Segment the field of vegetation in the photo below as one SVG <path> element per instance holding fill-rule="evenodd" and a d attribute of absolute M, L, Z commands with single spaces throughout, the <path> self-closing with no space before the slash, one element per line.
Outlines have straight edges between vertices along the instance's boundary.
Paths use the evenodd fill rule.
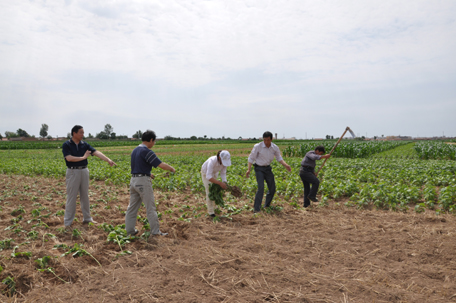
<path fill-rule="evenodd" d="M 257 187 L 255 177 L 245 178 L 247 159 L 253 143 L 221 142 L 214 144 L 160 144 L 153 148 L 161 159 L 177 168 L 174 175 L 156 169 L 154 184 L 161 227 L 171 235 L 163 239 L 147 239 L 148 224 L 144 208 L 139 212 L 138 223 L 142 232 L 136 237 L 128 237 L 124 229 L 124 215 L 128 202 L 128 185 L 130 177 L 130 154 L 134 146 L 100 146 L 100 150 L 116 162 L 117 166 L 112 168 L 95 157 L 89 159 L 91 209 L 98 226 L 81 225 L 82 216 L 79 211 L 72 231 L 62 228 L 65 203 L 65 163 L 60 149 L 0 149 L 0 273 L 2 300 L 49 301 L 57 292 L 59 300 L 73 301 L 79 299 L 68 295 L 66 289 L 80 293 L 87 302 L 103 295 L 108 301 L 207 302 L 234 300 L 250 302 L 257 301 L 305 302 L 332 301 L 352 302 L 379 301 L 448 302 L 455 299 L 456 265 L 453 258 L 454 242 L 447 242 L 455 223 L 456 201 L 456 164 L 453 146 L 440 142 L 366 142 L 342 141 L 321 172 L 320 202 L 307 209 L 302 208 L 303 191 L 299 170 L 302 154 L 315 147 L 315 142 L 279 143 L 292 172 L 287 172 L 280 164 L 272 163 L 278 192 L 272 207 L 257 215 L 252 213 L 254 195 Z M 224 207 L 217 209 L 217 218 L 207 217 L 203 186 L 199 173 L 202 163 L 222 148 L 232 153 L 232 166 L 228 168 L 228 182 L 239 187 L 244 194 L 239 200 L 227 192 Z M 155 288 L 143 280 L 136 280 L 136 271 L 153 272 L 159 287 Z M 323 145 L 330 151 L 335 141 L 322 141 Z M 395 274 L 397 266 L 401 267 L 402 277 Z M 140 284 L 136 285 L 125 282 L 125 277 Z M 145 286 L 153 290 L 140 292 Z M 131 293 L 132 288 L 138 289 L 138 293 Z"/>

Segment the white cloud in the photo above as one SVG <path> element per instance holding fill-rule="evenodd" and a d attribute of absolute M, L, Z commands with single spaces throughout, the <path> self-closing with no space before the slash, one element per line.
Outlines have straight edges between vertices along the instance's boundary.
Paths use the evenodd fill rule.
<path fill-rule="evenodd" d="M 293 130 L 302 111 L 311 110 L 306 119 L 311 127 L 321 108 L 313 107 L 314 102 L 339 109 L 341 102 L 351 103 L 355 94 L 369 100 L 372 93 L 391 95 L 403 86 L 413 91 L 424 85 L 434 92 L 431 84 L 444 83 L 445 90 L 439 99 L 431 102 L 455 109 L 446 100 L 454 100 L 456 93 L 448 84 L 456 81 L 456 19 L 456 3 L 445 1 L 416 1 L 412 3 L 392 1 L 203 1 L 88 1 L 18 1 L 0 2 L 0 81 L 1 131 L 9 127 L 4 110 L 15 112 L 23 103 L 55 115 L 66 110 L 67 104 L 74 104 L 112 120 L 128 121 L 138 114 L 133 110 L 146 101 L 166 115 L 172 115 L 178 122 L 193 123 L 197 131 L 218 121 L 206 119 L 206 115 L 229 109 L 225 119 L 244 124 L 238 131 L 259 125 L 248 121 L 252 118 L 263 121 L 261 126 L 271 122 L 261 117 L 276 114 L 278 126 Z M 407 97 L 403 95 L 390 97 L 408 107 Z M 273 110 L 259 105 L 282 104 Z M 251 115 L 240 114 L 236 107 L 244 109 Z M 172 113 L 178 109 L 187 109 L 184 113 Z M 286 118 L 291 111 L 293 119 Z M 16 100 L 12 106 L 8 100 Z"/>

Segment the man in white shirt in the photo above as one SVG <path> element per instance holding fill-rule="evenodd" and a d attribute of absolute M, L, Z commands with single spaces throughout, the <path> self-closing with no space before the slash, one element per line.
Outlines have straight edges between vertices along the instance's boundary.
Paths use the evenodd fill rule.
<path fill-rule="evenodd" d="M 227 167 L 231 165 L 230 153 L 226 150 L 222 150 L 217 153 L 217 156 L 213 156 L 206 160 L 202 166 L 201 173 L 203 183 L 205 188 L 206 194 L 206 200 L 208 213 L 211 217 L 215 217 L 215 202 L 209 199 L 209 187 L 210 183 L 214 183 L 220 185 L 223 189 L 227 189 L 227 184 L 226 186 L 227 179 L 226 175 L 227 171 Z M 217 180 L 219 172 L 221 176 L 222 182 Z"/>
<path fill-rule="evenodd" d="M 246 175 L 247 179 L 250 175 L 252 165 L 254 166 L 258 187 L 255 197 L 254 208 L 254 212 L 256 213 L 260 211 L 264 192 L 264 182 L 265 180 L 268 187 L 268 190 L 264 207 L 269 207 L 270 205 L 276 190 L 274 176 L 270 165 L 275 158 L 280 163 L 290 172 L 291 168 L 282 158 L 279 147 L 272 142 L 273 136 L 271 132 L 268 131 L 263 134 L 263 142 L 255 144 L 248 159 L 248 169 Z"/>

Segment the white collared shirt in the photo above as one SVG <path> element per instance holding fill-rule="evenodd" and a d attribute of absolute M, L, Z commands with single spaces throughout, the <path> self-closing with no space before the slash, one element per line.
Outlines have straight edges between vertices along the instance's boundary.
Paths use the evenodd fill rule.
<path fill-rule="evenodd" d="M 250 155 L 249 154 L 248 162 L 251 163 L 255 163 L 260 166 L 267 166 L 271 164 L 275 157 L 278 162 L 282 161 L 283 159 L 280 153 L 280 150 L 278 146 L 271 142 L 271 146 L 267 148 L 264 142 L 260 142 L 260 143 L 254 145 L 254 146 Z"/>
<path fill-rule="evenodd" d="M 202 168 L 201 172 L 206 175 L 206 179 L 208 180 L 212 178 L 213 178 L 217 179 L 218 177 L 219 171 L 223 182 L 227 182 L 227 178 L 226 175 L 227 171 L 227 167 L 217 161 L 217 156 L 213 156 L 206 160 L 202 166 Z"/>

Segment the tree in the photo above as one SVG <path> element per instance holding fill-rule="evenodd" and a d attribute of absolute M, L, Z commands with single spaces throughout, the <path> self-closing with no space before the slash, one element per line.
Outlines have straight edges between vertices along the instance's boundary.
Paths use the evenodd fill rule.
<path fill-rule="evenodd" d="M 141 130 L 139 130 L 131 137 L 133 138 L 140 139 L 142 138 L 142 134 L 143 134 Z"/>
<path fill-rule="evenodd" d="M 43 139 L 44 138 L 48 135 L 48 125 L 46 124 L 42 124 L 41 127 L 40 131 L 40 135 Z"/>
<path fill-rule="evenodd" d="M 87 138 L 94 138 L 92 134 L 90 133 L 89 133 Z"/>
<path fill-rule="evenodd" d="M 22 128 L 19 128 L 16 133 L 18 133 L 16 134 L 20 137 L 30 137 L 30 136 L 26 131 L 21 129 Z"/>
<path fill-rule="evenodd" d="M 113 128 L 110 124 L 106 124 L 104 128 L 104 133 L 109 137 L 110 137 L 112 132 L 113 132 Z"/>
<path fill-rule="evenodd" d="M 0 135 L 0 140 L 3 138 L 1 134 Z"/>
<path fill-rule="evenodd" d="M 190 139 L 193 140 L 197 140 L 197 137 L 195 136 L 191 136 Z"/>
<path fill-rule="evenodd" d="M 109 139 L 109 137 L 104 131 L 100 131 L 102 132 L 96 134 L 96 138 L 101 139 Z"/>
<path fill-rule="evenodd" d="M 116 133 L 114 132 L 112 132 L 110 136 L 111 139 L 116 139 Z"/>
<path fill-rule="evenodd" d="M 9 138 L 7 139 L 11 138 L 18 137 L 18 136 L 15 132 L 5 131 L 5 137 Z"/>
<path fill-rule="evenodd" d="M 67 139 L 71 139 L 72 136 L 71 133 L 68 132 L 67 135 Z"/>

